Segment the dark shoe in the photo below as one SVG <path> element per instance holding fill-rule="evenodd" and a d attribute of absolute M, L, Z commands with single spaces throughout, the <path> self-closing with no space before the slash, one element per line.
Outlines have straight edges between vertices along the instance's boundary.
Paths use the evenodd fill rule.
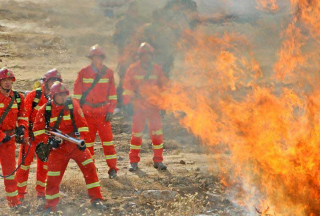
<path fill-rule="evenodd" d="M 43 214 L 42 216 L 49 216 L 53 214 L 54 213 L 51 208 L 47 208 Z"/>
<path fill-rule="evenodd" d="M 157 162 L 155 163 L 154 164 L 154 168 L 155 168 L 159 170 L 167 170 L 167 166 L 165 165 L 161 162 Z"/>
<path fill-rule="evenodd" d="M 107 208 L 102 202 L 100 199 L 95 199 L 97 200 L 94 200 L 91 204 L 95 209 L 102 210 L 107 210 Z"/>
<path fill-rule="evenodd" d="M 112 179 L 117 177 L 117 171 L 113 169 L 111 170 L 110 170 L 109 174 L 109 178 Z"/>
<path fill-rule="evenodd" d="M 130 163 L 129 170 L 131 172 L 136 171 L 138 168 L 138 163 Z"/>
<path fill-rule="evenodd" d="M 12 207 L 11 209 L 14 211 L 19 211 L 22 206 L 22 204 L 18 204 L 18 205 Z"/>

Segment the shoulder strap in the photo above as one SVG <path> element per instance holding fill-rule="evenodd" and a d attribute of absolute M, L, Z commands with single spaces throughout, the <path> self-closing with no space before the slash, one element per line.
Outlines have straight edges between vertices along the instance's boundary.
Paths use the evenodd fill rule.
<path fill-rule="evenodd" d="M 52 108 L 51 103 L 49 100 L 46 104 L 45 111 L 45 123 L 47 130 L 50 126 L 50 122 L 51 114 L 52 114 L 51 112 Z"/>
<path fill-rule="evenodd" d="M 84 92 L 83 92 L 82 96 L 80 100 L 80 105 L 82 108 L 82 106 L 85 102 L 86 98 L 90 92 L 96 85 L 100 80 L 103 75 L 105 75 L 108 68 L 105 66 L 103 66 L 102 72 L 97 74 L 97 75 L 91 86 Z"/>
<path fill-rule="evenodd" d="M 13 95 L 10 102 L 3 113 L 0 118 L 0 123 L 1 125 L 3 121 L 6 117 L 8 113 L 12 107 L 13 104 L 15 100 L 15 94 L 13 94 Z"/>
<path fill-rule="evenodd" d="M 36 94 L 34 99 L 32 103 L 32 109 L 34 109 L 38 104 L 42 95 L 42 89 L 41 88 L 37 88 L 36 90 Z"/>
<path fill-rule="evenodd" d="M 72 99 L 69 98 L 66 103 L 67 106 L 70 112 L 70 116 L 74 130 L 75 135 L 78 137 L 80 136 L 79 131 L 78 133 L 78 129 L 75 123 L 74 115 L 73 110 L 74 112 L 74 108 L 73 104 Z"/>
<path fill-rule="evenodd" d="M 18 92 L 14 90 L 13 89 L 13 93 L 15 97 L 15 98 L 18 108 L 19 111 L 20 109 L 21 101 L 21 97 L 19 93 L 20 92 Z"/>

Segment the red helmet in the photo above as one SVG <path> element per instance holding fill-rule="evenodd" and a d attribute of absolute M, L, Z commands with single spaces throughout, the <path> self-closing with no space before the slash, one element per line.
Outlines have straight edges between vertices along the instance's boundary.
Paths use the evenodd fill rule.
<path fill-rule="evenodd" d="M 87 55 L 88 58 L 92 58 L 94 56 L 103 56 L 103 58 L 106 58 L 105 51 L 104 53 L 103 49 L 97 44 L 95 45 L 90 48 L 89 55 Z"/>
<path fill-rule="evenodd" d="M 16 80 L 14 75 L 12 71 L 6 68 L 2 68 L 1 70 L 0 68 L 0 80 L 7 78 L 12 78 L 13 82 L 14 81 Z"/>
<path fill-rule="evenodd" d="M 49 79 L 54 78 L 60 81 L 61 82 L 63 81 L 60 73 L 57 69 L 53 68 L 55 69 L 49 70 L 49 71 L 45 73 L 44 77 L 41 79 L 45 82 L 47 82 Z"/>
<path fill-rule="evenodd" d="M 143 53 L 152 53 L 150 54 L 154 53 L 155 49 L 148 43 L 147 42 L 143 42 L 142 44 L 141 42 L 140 48 L 139 46 L 138 53 L 139 55 Z"/>
<path fill-rule="evenodd" d="M 50 89 L 50 97 L 53 98 L 54 98 L 55 95 L 59 93 L 63 93 L 66 92 L 67 94 L 68 95 L 69 95 L 69 91 L 66 85 L 60 82 L 61 81 L 58 81 L 54 82 L 54 83 Z"/>

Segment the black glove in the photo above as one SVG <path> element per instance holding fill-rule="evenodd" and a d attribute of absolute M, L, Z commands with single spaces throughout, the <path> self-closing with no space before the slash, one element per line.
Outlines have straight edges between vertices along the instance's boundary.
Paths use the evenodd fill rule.
<path fill-rule="evenodd" d="M 1 142 L 4 143 L 5 143 L 11 140 L 11 136 L 7 135 L 6 135 Z"/>
<path fill-rule="evenodd" d="M 61 141 L 56 139 L 52 137 L 49 137 L 47 144 L 51 146 L 56 149 L 57 148 L 59 148 L 59 143 L 60 145 Z"/>
<path fill-rule="evenodd" d="M 25 135 L 25 127 L 23 126 L 18 126 L 20 127 L 16 128 L 16 132 L 15 130 L 16 133 L 16 136 L 20 137 Z"/>
<path fill-rule="evenodd" d="M 124 106 L 124 108 L 126 115 L 131 116 L 135 113 L 134 112 L 133 106 L 130 102 L 130 104 Z"/>
<path fill-rule="evenodd" d="M 105 120 L 106 122 L 110 122 L 113 118 L 113 114 L 111 113 L 107 113 Z"/>
<path fill-rule="evenodd" d="M 81 151 L 85 151 L 86 147 L 86 145 L 80 146 L 81 145 L 77 145 L 78 149 Z"/>

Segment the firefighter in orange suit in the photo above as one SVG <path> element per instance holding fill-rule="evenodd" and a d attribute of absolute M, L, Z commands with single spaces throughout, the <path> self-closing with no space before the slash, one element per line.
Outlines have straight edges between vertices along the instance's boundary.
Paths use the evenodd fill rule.
<path fill-rule="evenodd" d="M 26 114 L 29 119 L 29 126 L 28 130 L 30 138 L 33 138 L 32 129 L 33 124 L 37 113 L 39 108 L 48 101 L 49 97 L 49 92 L 51 87 L 55 81 L 63 81 L 60 72 L 56 69 L 52 69 L 45 73 L 44 77 L 42 78 L 43 84 L 38 88 L 28 93 L 25 99 L 25 104 Z M 19 197 L 20 200 L 23 200 L 26 193 L 27 184 L 29 173 L 30 166 L 33 161 L 36 146 L 34 141 L 32 145 L 26 158 L 25 159 L 24 163 L 17 172 L 17 176 Z M 37 157 L 37 172 L 36 177 L 37 181 L 36 184 L 37 198 L 45 198 L 45 185 L 47 174 L 47 163 L 42 161 Z M 22 160 L 23 149 L 23 145 L 20 148 L 19 161 L 19 165 Z"/>
<path fill-rule="evenodd" d="M 103 64 L 103 60 L 107 57 L 100 46 L 96 45 L 91 48 L 89 54 L 87 57 L 91 59 L 92 63 L 88 66 L 80 70 L 74 84 L 74 98 L 79 101 L 82 108 L 89 127 L 89 132 L 85 140 L 88 148 L 94 157 L 94 144 L 97 131 L 102 143 L 106 161 L 109 167 L 109 178 L 116 178 L 118 169 L 116 165 L 117 163 L 117 158 L 113 138 L 111 126 L 111 121 L 117 102 L 117 94 L 115 86 L 113 71 L 105 66 Z"/>
<path fill-rule="evenodd" d="M 78 165 L 84 176 L 89 196 L 94 207 L 101 209 L 105 209 L 105 206 L 101 203 L 102 197 L 100 190 L 100 185 L 95 165 L 90 153 L 85 146 L 81 147 L 71 142 L 58 140 L 54 137 L 48 137 L 45 132 L 46 129 L 52 127 L 61 131 L 65 134 L 75 137 L 78 134 L 80 139 L 84 139 L 88 132 L 87 124 L 82 111 L 77 101 L 68 98 L 69 92 L 66 86 L 62 83 L 57 81 L 52 86 L 50 90 L 50 96 L 52 99 L 40 108 L 37 114 L 33 127 L 33 131 L 36 143 L 51 145 L 53 149 L 51 151 L 48 158 L 48 173 L 46 189 L 46 197 L 47 203 L 45 207 L 47 212 L 56 211 L 56 207 L 59 201 L 59 186 L 67 166 L 70 159 L 73 159 Z"/>
<path fill-rule="evenodd" d="M 16 162 L 15 153 L 16 147 L 14 135 L 24 136 L 24 131 L 28 126 L 28 118 L 25 111 L 24 104 L 24 99 L 23 95 L 17 92 L 12 90 L 12 86 L 14 81 L 15 81 L 15 77 L 12 71 L 3 67 L 0 71 L 0 123 L 0 161 L 2 168 L 2 172 L 5 177 L 4 180 L 5 192 L 9 206 L 15 208 L 21 205 L 21 202 L 19 201 L 18 194 L 17 182 L 14 174 L 10 176 L 16 168 Z M 16 130 L 17 124 L 18 126 Z"/>
<path fill-rule="evenodd" d="M 142 134 L 147 120 L 148 122 L 149 130 L 152 141 L 154 155 L 153 159 L 155 168 L 161 170 L 165 170 L 168 168 L 162 163 L 163 159 L 163 135 L 161 117 L 159 108 L 150 104 L 141 96 L 140 91 L 154 85 L 158 86 L 161 89 L 167 84 L 168 80 L 165 76 L 160 66 L 153 64 L 152 60 L 154 51 L 153 47 L 147 43 L 142 43 L 138 50 L 140 61 L 137 62 L 131 65 L 127 71 L 124 81 L 124 85 L 123 100 L 127 110 L 132 102 L 134 112 L 132 126 L 132 133 L 129 157 L 130 163 L 129 171 L 133 171 L 137 170 L 140 159 L 139 154 L 142 142 Z"/>

